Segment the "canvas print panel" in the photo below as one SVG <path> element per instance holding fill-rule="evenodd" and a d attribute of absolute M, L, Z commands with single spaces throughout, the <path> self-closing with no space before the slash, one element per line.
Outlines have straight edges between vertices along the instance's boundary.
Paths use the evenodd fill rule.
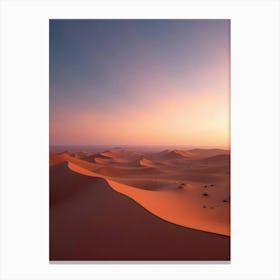
<path fill-rule="evenodd" d="M 230 133 L 229 129 L 230 69 L 230 20 L 190 20 L 50 20 L 50 210 L 49 231 L 50 261 L 114 260 L 230 260 Z"/>

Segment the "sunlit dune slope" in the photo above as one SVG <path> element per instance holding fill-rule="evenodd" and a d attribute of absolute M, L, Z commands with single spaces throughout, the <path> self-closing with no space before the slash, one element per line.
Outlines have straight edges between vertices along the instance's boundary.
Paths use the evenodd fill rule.
<path fill-rule="evenodd" d="M 144 158 L 143 158 L 139 160 L 139 165 L 141 166 L 150 167 L 154 167 L 156 166 L 151 160 Z"/>
<path fill-rule="evenodd" d="M 227 203 L 222 203 L 214 209 L 208 208 L 204 208 L 202 205 L 209 204 L 212 198 L 210 197 L 204 197 L 200 189 L 190 187 L 190 185 L 182 186 L 176 189 L 155 191 L 145 190 L 120 183 L 108 178 L 106 175 L 90 171 L 75 163 L 69 161 L 68 166 L 72 171 L 89 176 L 104 178 L 114 190 L 126 195 L 134 200 L 144 207 L 153 214 L 167 221 L 190 228 L 226 235 L 230 235 L 229 220 L 229 207 Z"/>

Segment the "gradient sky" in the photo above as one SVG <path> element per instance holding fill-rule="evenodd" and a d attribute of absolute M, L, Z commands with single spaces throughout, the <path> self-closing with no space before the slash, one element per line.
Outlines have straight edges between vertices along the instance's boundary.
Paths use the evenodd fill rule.
<path fill-rule="evenodd" d="M 50 20 L 50 145 L 147 145 L 182 145 L 229 146 L 229 99 L 230 29 L 230 20 Z"/>

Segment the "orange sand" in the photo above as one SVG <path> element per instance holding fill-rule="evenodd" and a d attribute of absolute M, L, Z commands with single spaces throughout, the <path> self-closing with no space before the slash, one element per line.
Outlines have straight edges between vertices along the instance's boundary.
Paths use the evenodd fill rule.
<path fill-rule="evenodd" d="M 230 236 L 229 179 L 229 152 L 217 149 L 209 150 L 195 149 L 190 151 L 183 151 L 177 150 L 171 151 L 167 150 L 162 152 L 148 155 L 145 159 L 141 154 L 124 150 L 108 151 L 102 153 L 93 158 L 95 162 L 90 162 L 75 158 L 67 154 L 53 155 L 51 158 L 51 164 L 56 164 L 60 162 L 68 162 L 68 167 L 73 171 L 80 174 L 95 177 L 104 178 L 114 190 L 127 196 L 138 203 L 150 212 L 160 218 L 175 224 L 191 228 Z M 139 164 L 138 166 L 132 163 L 138 160 Z M 126 163 L 131 162 L 131 165 Z"/>
<path fill-rule="evenodd" d="M 50 260 L 229 260 L 230 256 L 229 217 L 229 153 L 225 151 L 205 151 L 205 157 L 199 150 L 199 155 L 195 155 L 188 151 L 165 151 L 161 153 L 141 153 L 120 150 L 116 151 L 108 151 L 104 154 L 68 153 L 50 155 Z M 95 161 L 96 157 L 108 160 L 99 163 Z"/>

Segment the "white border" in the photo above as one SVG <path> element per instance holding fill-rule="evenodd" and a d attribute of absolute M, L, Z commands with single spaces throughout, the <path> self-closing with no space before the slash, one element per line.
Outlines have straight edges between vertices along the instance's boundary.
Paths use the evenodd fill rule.
<path fill-rule="evenodd" d="M 68 1 L 1 1 L 1 248 L 1 279 L 176 279 L 279 279 L 279 176 L 279 61 L 279 1 Z M 232 96 L 231 100 L 232 188 L 232 264 L 170 264 L 166 265 L 156 264 L 143 265 L 135 264 L 54 265 L 48 263 L 48 18 L 231 18 Z"/>

